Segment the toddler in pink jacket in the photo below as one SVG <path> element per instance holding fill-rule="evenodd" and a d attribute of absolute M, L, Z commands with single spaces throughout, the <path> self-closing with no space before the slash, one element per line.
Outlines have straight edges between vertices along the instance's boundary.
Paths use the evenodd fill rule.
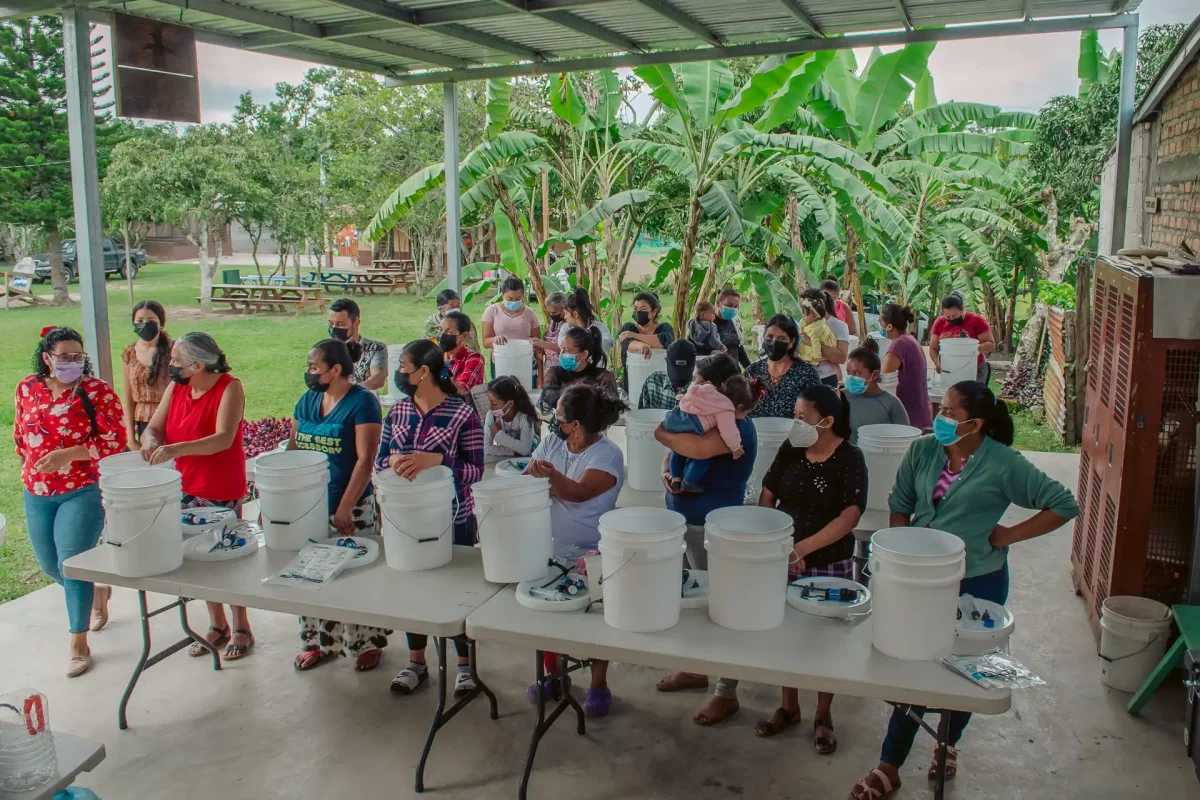
<path fill-rule="evenodd" d="M 734 458 L 739 458 L 744 454 L 740 435 L 735 421 L 736 415 L 748 413 L 756 403 L 757 396 L 750 380 L 740 375 L 734 375 L 718 387 L 697 376 L 685 394 L 679 396 L 679 405 L 668 413 L 663 425 L 669 433 L 691 433 L 702 435 L 715 427 Z M 676 453 L 670 453 L 669 468 L 672 484 L 684 492 L 703 492 L 701 483 L 709 468 L 708 459 L 688 459 Z"/>

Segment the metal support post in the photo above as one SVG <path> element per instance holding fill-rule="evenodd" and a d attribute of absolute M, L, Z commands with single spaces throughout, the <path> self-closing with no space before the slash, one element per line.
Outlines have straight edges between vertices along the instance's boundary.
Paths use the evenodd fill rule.
<path fill-rule="evenodd" d="M 457 84 L 452 82 L 443 83 L 444 97 L 444 149 L 446 216 L 446 253 L 448 286 L 461 295 L 462 291 L 461 260 L 461 230 L 458 169 L 459 159 L 457 96 Z"/>
<path fill-rule="evenodd" d="M 1135 80 L 1137 64 L 1138 20 L 1136 15 L 1132 15 L 1132 20 L 1124 29 L 1120 83 L 1116 159 L 1116 173 L 1114 193 L 1111 248 L 1114 253 L 1125 246 L 1131 162 L 1132 132 L 1135 92 Z"/>

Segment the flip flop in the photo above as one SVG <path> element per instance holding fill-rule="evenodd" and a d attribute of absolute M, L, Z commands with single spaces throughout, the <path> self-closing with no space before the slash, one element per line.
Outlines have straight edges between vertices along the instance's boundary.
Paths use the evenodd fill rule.
<path fill-rule="evenodd" d="M 740 709 L 740 704 L 737 700 L 733 700 L 732 705 L 728 711 L 718 716 L 711 716 L 702 709 L 693 716 L 693 721 L 698 725 L 706 727 L 717 725 L 730 717 Z"/>
<path fill-rule="evenodd" d="M 607 688 L 602 689 L 590 688 L 586 691 L 582 707 L 587 718 L 599 718 L 606 717 L 611 710 L 612 696 L 611 690 Z"/>
<path fill-rule="evenodd" d="M 772 717 L 758 722 L 755 726 L 755 734 L 761 738 L 770 738 L 798 724 L 801 719 L 801 712 L 798 708 L 794 712 L 780 706 L 774 713 Z M 776 717 L 783 721 L 775 722 Z"/>
<path fill-rule="evenodd" d="M 222 628 L 217 628 L 210 625 L 209 632 L 219 634 L 216 639 L 210 640 L 210 644 L 215 648 L 220 648 L 230 640 L 230 627 L 227 625 Z M 193 643 L 188 650 L 189 656 L 196 657 L 207 655 L 210 651 L 199 643 Z"/>
<path fill-rule="evenodd" d="M 294 668 L 298 671 L 307 671 L 313 669 L 319 665 L 325 660 L 323 655 L 319 649 L 313 649 L 304 651 L 298 654 L 294 660 Z"/>
<path fill-rule="evenodd" d="M 709 677 L 683 672 L 676 672 L 660 680 L 656 685 L 656 690 L 660 692 L 669 693 L 695 689 L 707 689 L 709 685 Z"/>
<path fill-rule="evenodd" d="M 814 749 L 820 755 L 830 755 L 836 752 L 838 744 L 831 720 L 818 719 L 814 721 Z M 827 735 L 821 733 L 827 731 Z"/>
<path fill-rule="evenodd" d="M 359 652 L 355 659 L 354 670 L 360 672 L 365 672 L 373 670 L 379 665 L 382 655 L 382 650 L 379 648 L 373 648 Z"/>

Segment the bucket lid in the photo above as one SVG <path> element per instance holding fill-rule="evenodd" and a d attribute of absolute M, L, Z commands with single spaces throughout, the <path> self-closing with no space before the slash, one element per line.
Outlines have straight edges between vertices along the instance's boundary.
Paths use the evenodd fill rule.
<path fill-rule="evenodd" d="M 520 496 L 548 492 L 549 483 L 548 479 L 540 478 L 530 475 L 514 475 L 487 479 L 474 484 L 471 488 L 473 496 L 477 504 L 494 501 L 505 497 Z"/>
<path fill-rule="evenodd" d="M 892 557 L 926 559 L 936 559 L 965 556 L 965 541 L 951 533 L 929 528 L 909 527 L 894 527 L 877 531 L 871 538 L 872 555 L 885 558 Z"/>
<path fill-rule="evenodd" d="M 393 469 L 385 469 L 375 473 L 373 477 L 374 484 L 382 490 L 398 494 L 409 492 L 415 493 L 428 491 L 445 482 L 453 483 L 453 473 L 450 468 L 443 465 L 439 465 L 419 472 L 412 481 L 400 476 Z"/>
<path fill-rule="evenodd" d="M 283 451 L 274 451 L 259 455 L 255 462 L 255 470 L 257 476 L 265 472 L 304 472 L 313 471 L 328 465 L 328 457 L 323 453 L 312 450 L 287 450 Z"/>
<path fill-rule="evenodd" d="M 870 439 L 886 439 L 909 440 L 919 438 L 922 434 L 920 429 L 909 425 L 891 424 L 868 424 L 858 428 L 858 435 L 860 439 L 865 436 Z"/>
<path fill-rule="evenodd" d="M 102 492 L 121 491 L 154 490 L 168 490 L 172 484 L 181 484 L 182 475 L 176 470 L 148 466 L 144 468 L 126 470 L 115 474 L 100 476 L 100 487 Z"/>
<path fill-rule="evenodd" d="M 679 513 L 665 509 L 637 507 L 629 507 L 607 512 L 600 517 L 599 522 L 601 537 L 608 536 L 612 538 L 670 537 L 676 535 L 682 535 L 686 528 L 686 519 Z"/>
<path fill-rule="evenodd" d="M 757 433 L 760 437 L 765 436 L 779 438 L 786 438 L 791 432 L 794 426 L 795 420 L 790 417 L 785 418 L 777 417 L 756 417 L 752 421 Z"/>
<path fill-rule="evenodd" d="M 791 538 L 794 526 L 792 517 L 781 510 L 757 506 L 732 506 L 714 510 L 707 515 L 705 527 L 706 532 L 715 537 L 735 541 L 754 542 L 771 541 Z"/>
<path fill-rule="evenodd" d="M 523 354 L 527 351 L 532 351 L 532 345 L 530 341 L 525 339 L 512 339 L 501 345 L 496 345 L 492 348 L 497 356 L 507 354 L 514 355 Z"/>

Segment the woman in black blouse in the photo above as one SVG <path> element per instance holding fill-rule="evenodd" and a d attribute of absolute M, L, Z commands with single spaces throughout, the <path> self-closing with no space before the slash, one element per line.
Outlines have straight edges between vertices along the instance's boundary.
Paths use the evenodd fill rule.
<path fill-rule="evenodd" d="M 853 571 L 854 529 L 867 505 L 867 470 L 862 452 L 850 442 L 850 408 L 846 397 L 827 385 L 817 385 L 804 389 L 795 407 L 796 428 L 780 450 L 764 478 L 759 505 L 784 511 L 794 519 L 794 563 L 788 568 L 792 576 L 852 578 Z M 770 737 L 800 722 L 798 690 L 784 687 L 781 707 L 769 718 L 755 725 L 759 737 Z M 814 745 L 818 754 L 830 755 L 838 748 L 831 715 L 832 693 L 819 693 L 814 720 Z"/>
<path fill-rule="evenodd" d="M 800 340 L 800 334 L 796 322 L 786 315 L 778 314 L 768 320 L 765 327 L 763 347 L 767 357 L 754 362 L 746 370 L 746 377 L 759 382 L 764 392 L 750 417 L 766 417 L 789 418 L 794 415 L 797 401 L 804 390 L 821 383 L 816 369 L 796 356 L 796 349 Z"/>

